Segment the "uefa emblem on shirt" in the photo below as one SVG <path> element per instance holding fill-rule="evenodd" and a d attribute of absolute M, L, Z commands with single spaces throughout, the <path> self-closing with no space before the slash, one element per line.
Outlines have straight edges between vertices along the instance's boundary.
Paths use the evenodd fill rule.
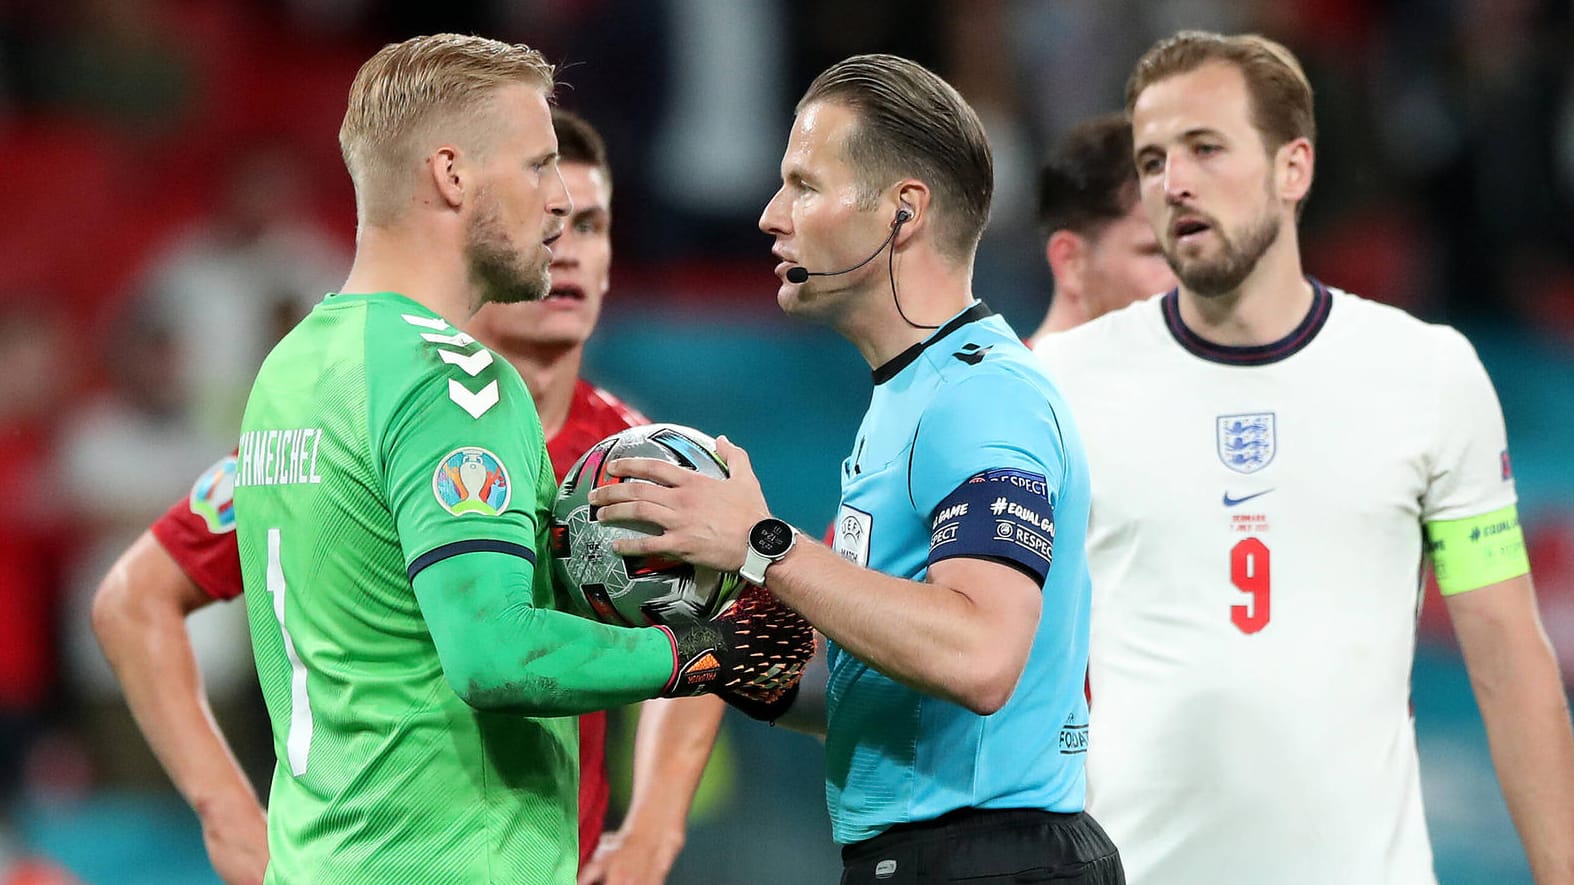
<path fill-rule="evenodd" d="M 1251 413 L 1222 416 L 1217 417 L 1217 451 L 1222 462 L 1233 471 L 1244 474 L 1250 474 L 1261 470 L 1273 460 L 1276 450 L 1276 426 L 1274 413 Z"/>
<path fill-rule="evenodd" d="M 235 520 L 233 502 L 237 460 L 233 454 L 221 459 L 213 465 L 196 481 L 191 490 L 188 502 L 191 512 L 203 518 L 211 534 L 224 534 L 235 530 Z"/>
<path fill-rule="evenodd" d="M 478 447 L 464 447 L 451 452 L 441 460 L 433 476 L 433 491 L 440 505 L 451 514 L 461 516 L 475 514 L 494 517 L 506 509 L 511 495 L 511 484 L 505 468 L 497 457 L 489 451 Z"/>

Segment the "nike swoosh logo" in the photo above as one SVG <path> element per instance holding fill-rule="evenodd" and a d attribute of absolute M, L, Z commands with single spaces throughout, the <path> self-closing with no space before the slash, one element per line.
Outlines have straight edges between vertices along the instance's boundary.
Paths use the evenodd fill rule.
<path fill-rule="evenodd" d="M 1225 507 L 1233 507 L 1262 496 L 1274 491 L 1273 488 L 1265 491 L 1233 499 L 1227 491 L 1223 495 L 1223 503 Z"/>

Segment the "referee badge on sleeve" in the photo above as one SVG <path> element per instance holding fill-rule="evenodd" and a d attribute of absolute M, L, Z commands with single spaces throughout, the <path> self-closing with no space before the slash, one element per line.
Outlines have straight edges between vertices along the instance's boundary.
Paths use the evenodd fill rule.
<path fill-rule="evenodd" d="M 495 516 L 507 509 L 511 496 L 511 482 L 505 467 L 494 453 L 478 447 L 461 447 L 443 457 L 434 472 L 433 489 L 439 504 L 449 513 L 456 516 L 472 515 Z"/>

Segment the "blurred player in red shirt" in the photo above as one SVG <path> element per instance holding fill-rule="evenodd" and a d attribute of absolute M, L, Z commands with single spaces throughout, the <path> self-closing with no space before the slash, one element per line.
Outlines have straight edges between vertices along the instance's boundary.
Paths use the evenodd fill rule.
<path fill-rule="evenodd" d="M 93 608 L 94 627 L 141 729 L 175 785 L 199 815 L 211 863 L 226 883 L 260 883 L 268 860 L 264 811 L 207 707 L 183 619 L 206 604 L 239 596 L 242 588 L 231 501 L 235 465 L 233 454 L 217 463 L 124 553 L 101 584 Z M 537 405 L 554 469 L 559 478 L 585 450 L 612 433 L 647 422 L 641 414 L 579 377 L 584 344 L 595 327 L 610 275 L 611 174 L 600 135 L 580 117 L 554 109 L 553 118 L 561 156 L 559 167 L 574 207 L 561 238 L 554 244 L 550 294 L 540 302 L 489 305 L 476 315 L 467 331 L 510 361 L 522 376 Z M 605 763 L 606 716 L 598 712 L 580 717 L 580 885 L 660 885 L 682 846 L 686 815 L 721 720 L 723 701 L 707 697 L 647 700 L 642 707 L 636 744 L 633 799 L 621 830 L 601 838 L 608 797 Z"/>

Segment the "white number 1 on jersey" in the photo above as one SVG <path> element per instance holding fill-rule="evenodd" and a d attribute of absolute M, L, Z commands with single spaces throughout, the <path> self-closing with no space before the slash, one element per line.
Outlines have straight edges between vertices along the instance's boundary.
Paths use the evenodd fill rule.
<path fill-rule="evenodd" d="M 279 623 L 285 651 L 291 666 L 291 720 L 286 739 L 287 754 L 292 774 L 298 777 L 306 772 L 313 727 L 313 721 L 307 693 L 306 669 L 295 649 L 293 641 L 285 624 L 285 602 L 287 586 L 282 566 L 280 532 L 278 528 L 270 528 L 267 533 L 268 549 L 266 587 L 272 598 L 274 612 Z"/>

